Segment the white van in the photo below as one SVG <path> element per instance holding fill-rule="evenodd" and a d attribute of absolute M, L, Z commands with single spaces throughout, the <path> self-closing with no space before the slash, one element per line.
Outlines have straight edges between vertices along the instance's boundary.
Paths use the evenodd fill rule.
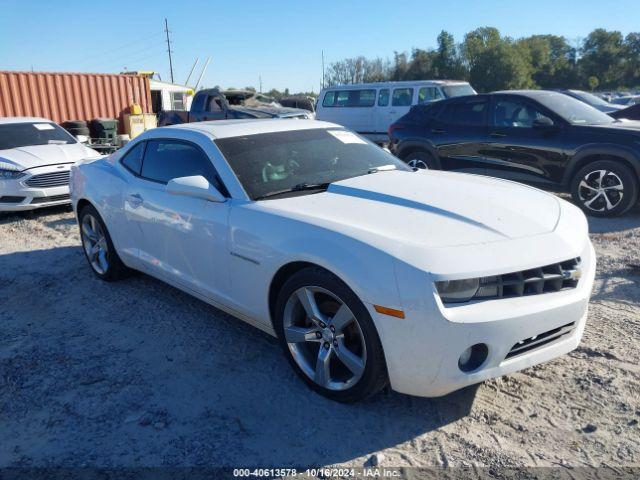
<path fill-rule="evenodd" d="M 365 136 L 377 143 L 388 142 L 387 130 L 392 123 L 407 113 L 413 105 L 430 102 L 452 97 L 477 94 L 468 82 L 445 80 L 431 80 L 427 81 L 412 81 L 388 82 L 334 86 L 322 90 L 317 102 L 316 119 L 336 123 Z"/>

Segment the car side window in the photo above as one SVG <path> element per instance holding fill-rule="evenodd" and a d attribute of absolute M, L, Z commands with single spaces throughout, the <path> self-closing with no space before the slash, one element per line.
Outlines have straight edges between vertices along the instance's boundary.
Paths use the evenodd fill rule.
<path fill-rule="evenodd" d="M 454 107 L 450 121 L 455 124 L 460 125 L 480 126 L 485 125 L 487 106 L 487 101 L 483 99 L 481 100 L 473 100 L 456 103 Z"/>
<path fill-rule="evenodd" d="M 378 98 L 378 106 L 388 106 L 389 102 L 389 93 L 390 93 L 389 89 L 382 89 L 379 91 Z"/>
<path fill-rule="evenodd" d="M 210 96 L 207 101 L 207 104 L 206 111 L 211 112 L 218 112 L 222 111 L 222 107 L 219 98 L 215 96 Z"/>
<path fill-rule="evenodd" d="M 399 89 L 394 89 L 392 99 L 392 106 L 410 106 L 412 102 L 413 94 L 413 88 L 397 88 Z"/>
<path fill-rule="evenodd" d="M 544 115 L 528 103 L 516 100 L 507 100 L 505 99 L 496 101 L 493 106 L 491 114 L 491 119 L 492 125 L 499 127 L 524 128 L 533 128 L 534 121 Z"/>
<path fill-rule="evenodd" d="M 421 87 L 418 93 L 418 103 L 422 103 L 436 101 L 444 98 L 440 90 L 436 87 Z"/>
<path fill-rule="evenodd" d="M 142 161 L 145 149 L 146 142 L 142 141 L 132 147 L 124 156 L 121 160 L 122 165 L 123 165 L 132 173 L 136 175 L 140 175 L 142 165 Z"/>
<path fill-rule="evenodd" d="M 172 140 L 148 140 L 142 165 L 141 176 L 146 179 L 165 184 L 176 178 L 201 175 L 222 193 L 226 195 L 226 191 L 213 165 L 207 155 L 198 147 L 188 142 Z"/>
<path fill-rule="evenodd" d="M 332 106 L 334 105 L 335 101 L 336 92 L 334 91 L 328 91 L 330 92 L 326 92 L 322 103 L 323 107 L 327 107 Z"/>

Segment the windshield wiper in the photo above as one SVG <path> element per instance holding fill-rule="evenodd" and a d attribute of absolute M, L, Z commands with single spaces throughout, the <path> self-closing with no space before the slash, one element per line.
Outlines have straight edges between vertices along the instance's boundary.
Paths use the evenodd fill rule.
<path fill-rule="evenodd" d="M 301 183 L 289 188 L 278 191 L 268 193 L 255 198 L 254 200 L 259 200 L 273 197 L 293 192 L 308 191 L 321 191 L 327 189 L 331 183 L 327 182 L 325 183 Z"/>

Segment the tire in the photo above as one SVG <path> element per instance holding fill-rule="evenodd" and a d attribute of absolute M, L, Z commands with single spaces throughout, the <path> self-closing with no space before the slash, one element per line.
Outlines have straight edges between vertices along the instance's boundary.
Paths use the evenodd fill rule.
<path fill-rule="evenodd" d="M 84 127 L 70 127 L 66 129 L 70 134 L 74 136 L 83 135 L 89 137 L 90 135 L 90 131 L 88 128 Z"/>
<path fill-rule="evenodd" d="M 62 123 L 61 126 L 66 129 L 71 128 L 87 128 L 87 122 L 82 120 L 70 120 Z"/>
<path fill-rule="evenodd" d="M 85 256 L 94 274 L 99 278 L 105 281 L 116 281 L 126 277 L 130 274 L 130 269 L 123 264 L 116 251 L 108 231 L 104 222 L 95 208 L 90 205 L 86 205 L 80 212 L 79 219 L 80 233 L 82 245 Z M 91 254 L 94 250 L 96 255 Z"/>
<path fill-rule="evenodd" d="M 432 155 L 428 152 L 424 151 L 415 151 L 407 154 L 403 157 L 403 161 L 413 168 L 421 169 L 440 170 L 441 166 L 439 160 Z"/>
<path fill-rule="evenodd" d="M 610 160 L 598 160 L 590 163 L 579 169 L 573 176 L 570 183 L 573 200 L 586 214 L 597 217 L 610 217 L 624 214 L 638 202 L 638 178 L 630 167 L 620 161 Z"/>
<path fill-rule="evenodd" d="M 382 346 L 369 312 L 354 292 L 336 276 L 319 267 L 311 267 L 299 271 L 286 281 L 277 296 L 274 324 L 280 343 L 289 361 L 296 372 L 313 390 L 332 400 L 349 403 L 365 399 L 381 391 L 389 383 Z M 308 311 L 316 311 L 313 320 L 308 316 Z M 313 300 L 314 308 L 310 307 L 309 297 Z"/>

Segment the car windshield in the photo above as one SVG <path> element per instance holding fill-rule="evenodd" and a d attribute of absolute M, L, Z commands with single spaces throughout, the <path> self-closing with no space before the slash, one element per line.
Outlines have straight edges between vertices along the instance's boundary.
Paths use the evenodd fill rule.
<path fill-rule="evenodd" d="M 442 89 L 444 93 L 447 98 L 463 96 L 476 94 L 476 91 L 468 84 L 458 84 L 452 85 L 443 86 Z"/>
<path fill-rule="evenodd" d="M 72 144 L 78 142 L 69 133 L 55 123 L 47 122 L 30 122 L 27 123 L 0 124 L 0 150 L 17 148 L 29 146 L 57 144 Z"/>
<path fill-rule="evenodd" d="M 613 123 L 615 119 L 589 105 L 570 96 L 559 94 L 548 94 L 536 97 L 537 101 L 570 123 L 576 125 L 597 125 Z"/>
<path fill-rule="evenodd" d="M 570 90 L 571 94 L 575 97 L 590 105 L 595 106 L 608 106 L 609 104 L 605 101 L 599 97 L 590 93 L 582 91 L 576 90 Z"/>
<path fill-rule="evenodd" d="M 310 193 L 313 189 L 320 190 L 330 183 L 383 170 L 399 170 L 412 171 L 404 163 L 386 151 L 351 132 L 340 129 L 306 129 L 300 130 L 266 133 L 218 139 L 215 142 L 250 197 L 254 200 L 270 196 L 278 195 Z"/>

